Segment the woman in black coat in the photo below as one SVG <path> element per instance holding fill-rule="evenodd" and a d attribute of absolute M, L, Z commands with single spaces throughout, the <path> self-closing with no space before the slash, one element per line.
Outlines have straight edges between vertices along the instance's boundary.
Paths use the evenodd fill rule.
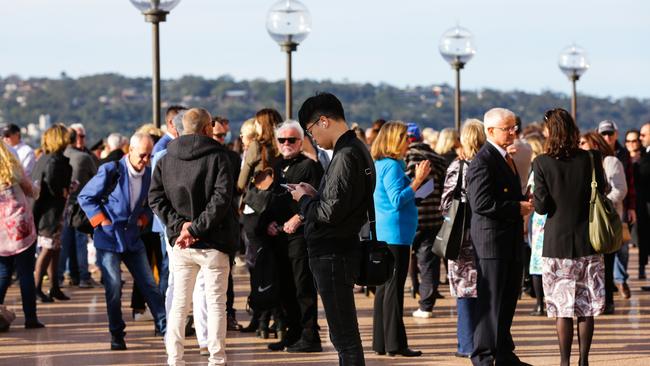
<path fill-rule="evenodd" d="M 573 334 L 573 317 L 577 317 L 580 354 L 580 365 L 588 365 L 588 356 L 594 329 L 594 317 L 602 313 L 605 306 L 604 258 L 595 252 L 591 245 L 588 232 L 592 169 L 594 169 L 599 191 L 604 192 L 606 183 L 600 153 L 596 151 L 587 152 L 578 148 L 579 131 L 570 114 L 564 109 L 555 109 L 545 113 L 545 125 L 549 134 L 545 148 L 545 154 L 538 156 L 533 162 L 534 179 L 535 183 L 534 198 L 535 211 L 539 214 L 548 214 L 545 226 L 542 259 L 542 278 L 548 316 L 556 318 L 556 325 L 559 342 L 562 366 L 569 366 Z"/>
<path fill-rule="evenodd" d="M 44 154 L 37 162 L 32 173 L 32 178 L 40 187 L 40 194 L 34 205 L 33 213 L 38 235 L 37 242 L 41 250 L 36 261 L 35 270 L 36 295 L 43 302 L 53 302 L 53 299 L 64 300 L 70 300 L 60 289 L 58 281 L 57 270 L 61 244 L 61 233 L 63 222 L 63 213 L 71 182 L 72 170 L 68 158 L 62 154 L 69 142 L 69 133 L 64 125 L 56 125 L 45 131 L 42 140 L 42 149 Z M 46 269 L 50 282 L 50 292 L 46 295 L 42 290 L 42 281 Z"/>

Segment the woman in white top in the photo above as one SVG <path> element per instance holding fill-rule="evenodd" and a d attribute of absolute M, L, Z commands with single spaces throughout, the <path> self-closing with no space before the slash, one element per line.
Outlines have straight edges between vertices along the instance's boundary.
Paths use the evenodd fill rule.
<path fill-rule="evenodd" d="M 623 218 L 623 201 L 627 193 L 627 186 L 624 166 L 616 156 L 612 148 L 605 141 L 600 134 L 592 131 L 581 135 L 579 142 L 579 147 L 585 150 L 599 150 L 603 157 L 603 165 L 608 187 L 606 188 L 607 198 L 611 200 L 620 217 Z M 605 274 L 606 304 L 604 314 L 612 314 L 614 311 L 613 290 L 615 285 L 613 275 L 615 253 L 604 255 L 605 263 Z"/>

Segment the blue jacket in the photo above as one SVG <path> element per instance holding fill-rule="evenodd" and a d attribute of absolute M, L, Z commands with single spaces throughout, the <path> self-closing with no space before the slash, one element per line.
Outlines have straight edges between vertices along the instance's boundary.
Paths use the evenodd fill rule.
<path fill-rule="evenodd" d="M 155 232 L 165 234 L 167 229 L 158 216 L 154 214 L 153 219 L 152 231 Z M 151 163 L 152 175 L 157 162 L 168 153 L 165 145 L 165 148 L 155 153 L 152 158 Z"/>
<path fill-rule="evenodd" d="M 129 178 L 126 157 L 115 163 L 107 163 L 100 166 L 96 175 L 87 183 L 79 194 L 78 201 L 83 210 L 89 218 L 91 225 L 95 228 L 93 237 L 95 248 L 120 253 L 127 251 L 137 251 L 144 247 L 140 238 L 141 230 L 151 219 L 152 213 L 147 204 L 147 199 L 151 178 L 151 168 L 147 167 L 142 178 L 142 190 L 133 211 L 131 211 L 130 202 Z M 101 222 L 108 218 L 113 224 L 102 227 Z M 110 192 L 105 192 L 117 178 L 115 188 Z"/>
<path fill-rule="evenodd" d="M 152 155 L 154 155 L 159 152 L 166 149 L 169 142 L 173 140 L 173 137 L 171 136 L 167 133 L 165 133 L 156 143 L 153 148 Z"/>
<path fill-rule="evenodd" d="M 411 245 L 415 236 L 418 222 L 418 214 L 415 202 L 415 193 L 410 186 L 411 181 L 405 173 L 405 163 L 391 158 L 384 158 L 375 162 L 377 178 L 374 194 L 377 234 L 378 239 L 394 245 Z"/>

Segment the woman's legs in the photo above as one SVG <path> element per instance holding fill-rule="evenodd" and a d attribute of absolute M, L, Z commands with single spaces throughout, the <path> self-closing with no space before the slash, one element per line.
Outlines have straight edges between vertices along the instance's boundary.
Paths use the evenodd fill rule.
<path fill-rule="evenodd" d="M 36 306 L 35 287 L 33 275 L 34 269 L 34 257 L 36 244 L 33 244 L 26 250 L 15 256 L 15 265 L 16 271 L 19 281 L 22 300 L 22 306 L 25 317 L 25 325 L 39 325 L 36 312 Z"/>
<path fill-rule="evenodd" d="M 540 310 L 543 312 L 544 308 L 544 294 L 543 289 L 542 276 L 540 275 L 531 275 L 532 285 L 535 293 L 536 299 L 536 304 L 535 311 Z"/>
<path fill-rule="evenodd" d="M 70 298 L 63 293 L 60 289 L 58 280 L 57 279 L 58 267 L 60 252 L 61 252 L 60 247 L 55 249 L 51 249 L 51 259 L 49 263 L 47 268 L 48 276 L 50 279 L 50 287 L 49 296 L 58 300 L 69 300 Z"/>
<path fill-rule="evenodd" d="M 582 366 L 588 366 L 588 357 L 593 336 L 594 328 L 594 317 L 578 317 L 578 337 L 580 354 L 579 365 Z"/>
<path fill-rule="evenodd" d="M 559 343 L 560 352 L 561 360 L 561 366 L 570 366 L 570 361 L 571 349 L 573 337 L 573 318 L 562 318 L 558 317 L 556 320 L 556 326 Z"/>
<path fill-rule="evenodd" d="M 40 252 L 36 260 L 34 275 L 34 277 L 36 292 L 41 301 L 47 302 L 51 302 L 51 299 L 42 292 L 42 283 L 44 275 L 48 268 L 52 258 L 53 249 L 44 248 L 42 247 Z M 51 278 L 50 281 L 57 281 Z"/>

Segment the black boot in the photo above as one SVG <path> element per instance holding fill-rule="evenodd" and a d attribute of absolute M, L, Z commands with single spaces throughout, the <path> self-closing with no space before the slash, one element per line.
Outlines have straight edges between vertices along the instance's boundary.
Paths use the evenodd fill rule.
<path fill-rule="evenodd" d="M 111 336 L 111 350 L 126 350 L 127 348 L 124 340 L 124 336 Z"/>

